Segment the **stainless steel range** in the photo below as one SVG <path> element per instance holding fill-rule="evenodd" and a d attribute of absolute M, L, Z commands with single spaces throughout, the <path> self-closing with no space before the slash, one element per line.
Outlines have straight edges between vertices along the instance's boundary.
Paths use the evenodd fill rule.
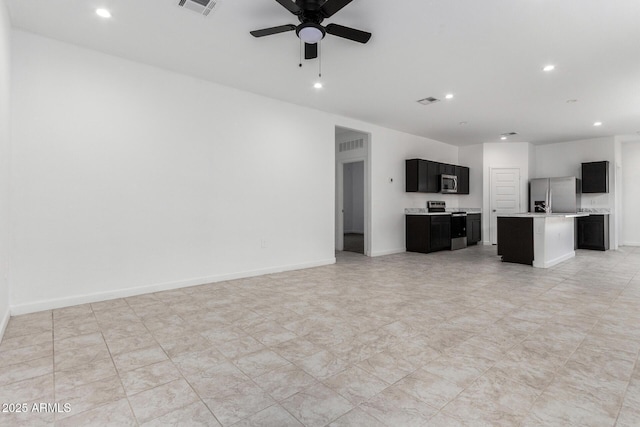
<path fill-rule="evenodd" d="M 457 250 L 467 247 L 467 213 L 463 211 L 451 212 L 451 250 Z M 430 213 L 442 213 L 446 212 L 446 203 L 443 201 L 427 201 L 427 208 Z"/>

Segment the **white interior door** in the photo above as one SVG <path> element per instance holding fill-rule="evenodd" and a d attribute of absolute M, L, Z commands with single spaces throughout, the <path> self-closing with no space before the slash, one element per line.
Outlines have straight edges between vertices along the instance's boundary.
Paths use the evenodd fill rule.
<path fill-rule="evenodd" d="M 491 168 L 491 185 L 490 192 L 491 196 L 490 203 L 490 228 L 491 244 L 497 244 L 497 216 L 500 214 L 521 212 L 520 203 L 520 172 L 519 168 Z"/>

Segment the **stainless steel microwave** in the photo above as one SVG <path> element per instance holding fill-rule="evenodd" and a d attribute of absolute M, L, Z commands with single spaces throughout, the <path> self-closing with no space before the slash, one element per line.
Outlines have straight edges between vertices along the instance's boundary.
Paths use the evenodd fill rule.
<path fill-rule="evenodd" d="M 458 193 L 458 177 L 454 175 L 450 175 L 442 174 L 441 179 L 440 193 Z"/>

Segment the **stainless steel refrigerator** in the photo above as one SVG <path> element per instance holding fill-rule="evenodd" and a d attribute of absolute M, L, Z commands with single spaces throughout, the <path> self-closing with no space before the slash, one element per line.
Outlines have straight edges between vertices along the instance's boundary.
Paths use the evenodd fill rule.
<path fill-rule="evenodd" d="M 561 213 L 576 213 L 580 207 L 581 185 L 581 181 L 575 177 L 561 177 L 559 178 L 542 178 L 530 180 L 529 191 L 529 212 L 545 212 L 545 208 L 550 208 L 550 212 Z"/>

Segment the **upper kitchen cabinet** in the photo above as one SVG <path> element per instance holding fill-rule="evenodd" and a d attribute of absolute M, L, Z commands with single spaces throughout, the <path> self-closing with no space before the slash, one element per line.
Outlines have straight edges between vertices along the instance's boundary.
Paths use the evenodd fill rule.
<path fill-rule="evenodd" d="M 419 159 L 406 160 L 406 192 L 413 192 L 436 193 L 439 191 L 439 182 L 440 178 L 439 163 L 431 161 Z"/>
<path fill-rule="evenodd" d="M 469 194 L 469 168 L 462 166 L 455 166 L 455 174 L 458 179 L 458 190 L 457 194 Z"/>
<path fill-rule="evenodd" d="M 596 162 L 582 163 L 582 193 L 609 193 L 609 161 L 600 161 Z"/>
<path fill-rule="evenodd" d="M 469 194 L 469 168 L 465 167 L 421 159 L 410 159 L 405 161 L 406 173 L 406 192 L 440 193 L 441 175 L 455 175 L 458 179 L 458 190 L 457 194 Z"/>
<path fill-rule="evenodd" d="M 454 165 L 440 163 L 439 166 L 439 172 L 440 174 L 451 175 L 455 175 L 456 170 L 456 166 Z"/>

